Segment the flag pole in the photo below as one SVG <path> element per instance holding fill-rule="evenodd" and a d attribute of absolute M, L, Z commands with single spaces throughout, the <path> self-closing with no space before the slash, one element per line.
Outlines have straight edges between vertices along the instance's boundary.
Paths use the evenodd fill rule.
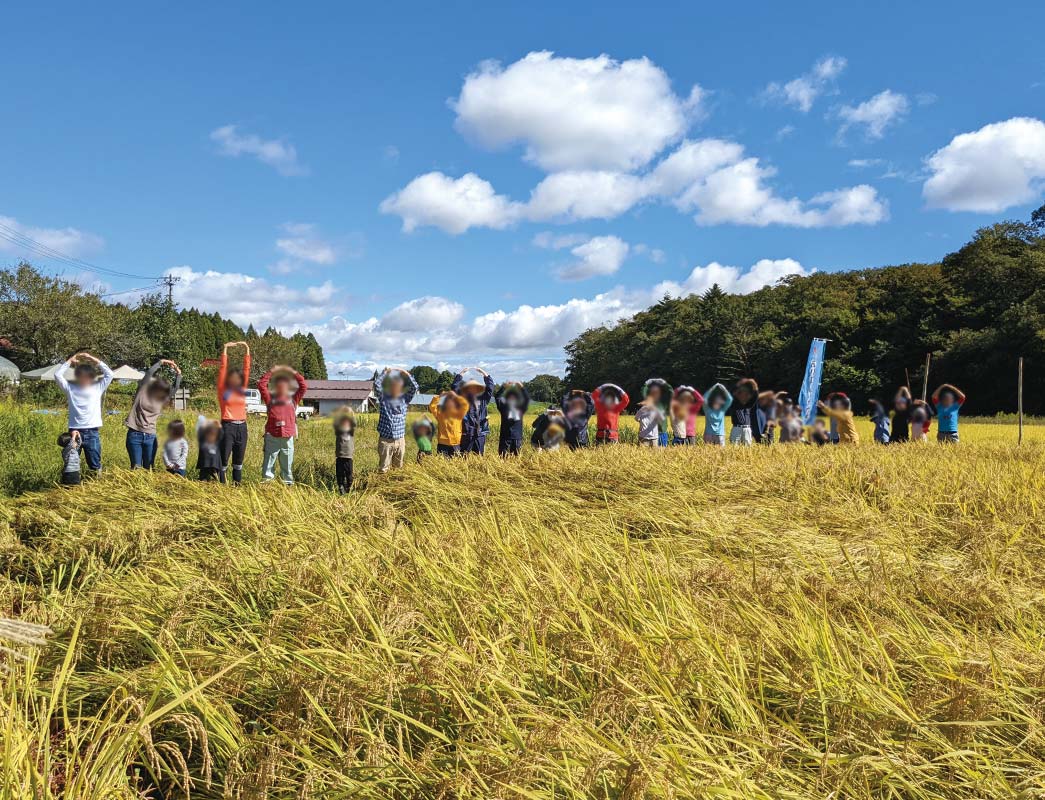
<path fill-rule="evenodd" d="M 1018 362 L 1018 445 L 1022 445 L 1024 416 L 1023 413 L 1023 372 L 1024 360 L 1021 355 Z"/>

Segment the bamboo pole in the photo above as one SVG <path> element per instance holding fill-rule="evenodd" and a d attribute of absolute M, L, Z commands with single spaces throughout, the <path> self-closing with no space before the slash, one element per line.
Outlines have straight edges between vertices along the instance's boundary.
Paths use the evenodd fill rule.
<path fill-rule="evenodd" d="M 1024 418 L 1023 411 L 1023 368 L 1024 360 L 1021 355 L 1018 362 L 1018 445 L 1022 445 L 1023 433 L 1023 422 Z"/>
<path fill-rule="evenodd" d="M 923 383 L 921 399 L 924 403 L 927 399 L 930 366 L 931 364 L 931 352 L 926 354 L 926 358 L 923 379 Z"/>

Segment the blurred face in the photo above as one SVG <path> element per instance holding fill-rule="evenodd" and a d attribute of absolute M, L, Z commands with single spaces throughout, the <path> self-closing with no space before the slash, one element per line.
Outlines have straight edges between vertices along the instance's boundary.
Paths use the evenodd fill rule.
<path fill-rule="evenodd" d="M 154 382 L 150 384 L 147 391 L 150 398 L 157 402 L 165 402 L 169 394 L 169 386 L 163 382 L 154 381 Z"/>
<path fill-rule="evenodd" d="M 351 420 L 346 417 L 339 419 L 338 425 L 338 429 L 343 432 L 351 432 L 353 426 Z"/>
<path fill-rule="evenodd" d="M 940 393 L 940 397 L 941 405 L 948 406 L 952 405 L 956 401 L 956 397 L 953 392 L 946 390 Z"/>
<path fill-rule="evenodd" d="M 272 383 L 272 391 L 274 396 L 279 399 L 284 400 L 288 399 L 291 395 L 289 378 L 282 376 L 274 379 Z"/>
<path fill-rule="evenodd" d="M 894 405 L 897 409 L 901 410 L 905 410 L 909 407 L 909 402 L 906 396 L 898 394 L 894 400 Z"/>
<path fill-rule="evenodd" d="M 725 400 L 720 394 L 715 394 L 709 401 L 708 406 L 713 410 L 721 410 L 725 404 Z"/>
<path fill-rule="evenodd" d="M 647 392 L 647 399 L 648 399 L 655 404 L 660 402 L 662 395 L 661 387 L 657 385 L 651 385 Z"/>
<path fill-rule="evenodd" d="M 463 395 L 470 400 L 472 400 L 479 396 L 485 388 L 474 384 L 470 384 L 463 387 L 462 392 Z"/>
<path fill-rule="evenodd" d="M 243 374 L 238 370 L 232 370 L 227 373 L 226 380 L 226 388 L 233 390 L 240 390 L 243 386 Z"/>
<path fill-rule="evenodd" d="M 94 371 L 90 366 L 84 365 L 78 365 L 74 370 L 74 382 L 83 389 L 94 383 L 95 379 Z"/>
<path fill-rule="evenodd" d="M 218 442 L 220 435 L 220 429 L 215 425 L 209 425 L 204 436 L 204 441 L 209 444 L 215 444 Z"/>
<path fill-rule="evenodd" d="M 401 376 L 395 375 L 386 379 L 384 385 L 384 392 L 394 399 L 398 397 L 403 393 L 403 380 Z"/>
<path fill-rule="evenodd" d="M 601 396 L 603 401 L 613 406 L 619 402 L 620 398 L 616 391 L 611 389 L 602 391 Z"/>
<path fill-rule="evenodd" d="M 844 409 L 845 405 L 843 399 L 836 397 L 830 401 L 830 407 L 834 409 Z"/>
<path fill-rule="evenodd" d="M 742 404 L 749 402 L 752 397 L 752 391 L 746 386 L 741 386 L 736 391 L 736 399 Z"/>
<path fill-rule="evenodd" d="M 569 402 L 568 409 L 570 416 L 576 416 L 586 414 L 587 405 L 585 399 L 581 398 L 574 398 Z"/>

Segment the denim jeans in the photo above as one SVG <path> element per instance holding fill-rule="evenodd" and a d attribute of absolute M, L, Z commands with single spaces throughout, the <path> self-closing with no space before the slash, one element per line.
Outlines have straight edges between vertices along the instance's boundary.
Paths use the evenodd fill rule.
<path fill-rule="evenodd" d="M 100 472 L 102 464 L 101 458 L 102 456 L 100 436 L 98 428 L 72 429 L 77 430 L 80 435 L 82 453 L 89 469 Z"/>
<path fill-rule="evenodd" d="M 152 469 L 157 451 L 157 434 L 148 434 L 128 428 L 126 435 L 126 448 L 129 456 L 131 468 L 135 469 L 139 468 Z"/>

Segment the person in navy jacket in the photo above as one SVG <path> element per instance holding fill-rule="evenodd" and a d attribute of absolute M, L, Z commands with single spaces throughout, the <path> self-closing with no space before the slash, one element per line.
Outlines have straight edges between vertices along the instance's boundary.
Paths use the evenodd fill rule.
<path fill-rule="evenodd" d="M 470 368 L 483 377 L 483 383 L 474 378 L 464 379 L 464 373 L 471 370 L 464 370 L 455 376 L 451 387 L 454 392 L 466 398 L 469 404 L 469 408 L 462 422 L 462 433 L 461 450 L 462 454 L 472 453 L 482 455 L 485 449 L 486 439 L 489 433 L 488 406 L 493 399 L 495 386 L 492 378 L 486 371 L 478 367 Z"/>

